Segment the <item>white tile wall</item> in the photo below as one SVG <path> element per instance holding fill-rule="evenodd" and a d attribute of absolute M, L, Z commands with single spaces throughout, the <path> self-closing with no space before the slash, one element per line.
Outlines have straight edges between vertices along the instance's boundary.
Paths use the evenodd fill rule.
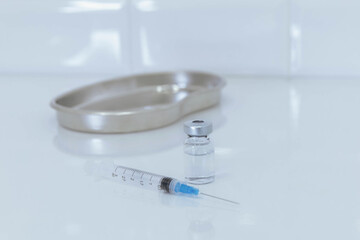
<path fill-rule="evenodd" d="M 287 4 L 286 0 L 245 0 L 241 1 L 231 0 L 200 0 L 196 1 L 190 0 L 175 1 L 163 0 L 134 0 L 132 8 L 132 46 L 134 70 L 138 71 L 149 70 L 177 69 L 181 68 L 207 70 L 224 73 L 240 74 L 282 75 L 287 73 L 288 53 L 288 47 Z"/>
<path fill-rule="evenodd" d="M 77 73 L 111 72 L 121 74 L 129 71 L 128 22 L 127 0 L 87 1 L 81 0 L 77 1 L 19 0 L 0 0 L 0 72 L 34 72 Z"/>
<path fill-rule="evenodd" d="M 1 0 L 0 5 L 0 72 L 69 73 L 104 73 L 114 75 L 121 75 L 137 72 L 165 70 L 186 69 L 203 70 L 228 74 L 251 75 L 360 75 L 360 33 L 358 29 L 360 2 L 353 0 L 240 0 L 101 0 L 67 0 L 59 1 L 37 0 Z"/>
<path fill-rule="evenodd" d="M 292 0 L 291 15 L 292 61 L 292 74 L 297 75 L 360 75 L 360 11 L 360 1 L 356 0 L 329 0 L 325 1 L 317 0 Z"/>

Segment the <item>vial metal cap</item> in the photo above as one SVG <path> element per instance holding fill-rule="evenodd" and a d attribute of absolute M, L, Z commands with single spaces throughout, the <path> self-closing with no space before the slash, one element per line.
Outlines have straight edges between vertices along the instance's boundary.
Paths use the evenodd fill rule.
<path fill-rule="evenodd" d="M 208 121 L 202 120 L 191 120 L 193 121 L 188 121 L 184 123 L 184 131 L 187 135 L 192 136 L 205 136 L 209 135 L 212 131 L 212 123 Z"/>

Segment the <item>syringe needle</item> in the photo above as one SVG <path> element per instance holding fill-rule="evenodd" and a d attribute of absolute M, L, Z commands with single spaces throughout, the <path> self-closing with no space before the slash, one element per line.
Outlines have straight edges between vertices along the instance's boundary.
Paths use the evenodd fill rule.
<path fill-rule="evenodd" d="M 226 199 L 211 195 L 201 192 L 200 193 L 200 194 L 210 197 L 225 201 L 235 204 L 240 204 L 237 202 Z"/>

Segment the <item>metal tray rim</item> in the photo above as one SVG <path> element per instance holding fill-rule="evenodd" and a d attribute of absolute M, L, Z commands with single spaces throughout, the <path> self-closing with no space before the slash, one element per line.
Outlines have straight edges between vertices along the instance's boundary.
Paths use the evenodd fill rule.
<path fill-rule="evenodd" d="M 54 110 L 59 111 L 76 114 L 88 114 L 104 116 L 110 116 L 108 115 L 117 116 L 138 114 L 133 112 L 109 112 L 105 111 L 103 112 L 86 110 L 82 109 L 75 109 L 70 107 L 66 107 L 57 103 L 58 100 L 68 95 L 83 89 L 89 88 L 95 85 L 101 82 L 95 82 L 96 83 L 91 83 L 81 87 L 76 88 L 67 92 L 63 93 L 51 100 L 50 105 Z M 100 81 L 103 83 L 108 83 L 126 79 L 129 78 L 139 77 L 153 75 L 157 75 L 161 74 L 162 75 L 178 73 L 201 74 L 205 74 L 214 77 L 218 77 L 220 81 L 218 85 L 211 89 L 205 89 L 197 90 L 196 94 L 206 92 L 216 91 L 223 88 L 226 84 L 226 81 L 221 77 L 217 75 L 208 72 L 194 71 L 176 71 L 174 72 L 168 71 L 164 72 L 144 73 L 113 78 L 108 80 Z M 191 98 L 195 93 L 190 93 L 189 96 L 177 102 L 169 104 L 165 106 L 157 106 L 152 109 L 144 109 L 143 112 L 150 112 L 156 110 L 165 110 L 181 104 L 189 98 Z"/>
<path fill-rule="evenodd" d="M 170 71 L 166 72 L 159 72 L 138 74 L 119 77 L 88 84 L 66 92 L 56 97 L 50 102 L 50 106 L 56 111 L 58 123 L 63 127 L 74 131 L 96 133 L 126 133 L 144 131 L 158 128 L 166 126 L 193 112 L 208 108 L 219 103 L 221 94 L 221 89 L 225 86 L 226 82 L 221 76 L 207 72 L 195 71 Z M 151 108 L 131 108 L 120 110 L 105 110 L 108 108 L 94 108 L 90 109 L 82 108 L 81 104 L 94 99 L 99 95 L 99 99 L 119 95 L 130 96 L 135 93 L 136 98 L 141 97 L 141 91 L 148 92 L 148 86 L 150 91 L 149 96 L 156 94 L 158 88 L 154 91 L 153 87 L 164 86 L 164 91 L 168 91 L 168 86 L 172 86 L 177 85 L 186 91 L 186 96 L 175 101 L 164 102 L 164 104 L 157 104 L 151 105 Z M 171 92 L 165 94 L 173 94 L 173 87 L 169 87 Z M 135 100 L 130 97 L 129 101 Z M 149 78 L 149 82 L 145 81 Z M 65 102 L 61 101 L 63 98 Z"/>

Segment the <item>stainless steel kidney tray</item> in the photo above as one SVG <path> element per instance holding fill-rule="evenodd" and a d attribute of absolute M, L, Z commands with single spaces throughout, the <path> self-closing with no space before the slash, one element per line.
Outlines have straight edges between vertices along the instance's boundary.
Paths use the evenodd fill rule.
<path fill-rule="evenodd" d="M 220 91 L 226 82 L 219 76 L 207 73 L 195 72 L 185 72 L 156 73 L 137 75 L 100 82 L 71 91 L 56 98 L 51 102 L 51 106 L 57 111 L 57 118 L 61 126 L 78 131 L 100 133 L 121 133 L 147 130 L 161 127 L 172 123 L 186 115 L 192 112 L 207 108 L 216 104 L 220 101 Z"/>

